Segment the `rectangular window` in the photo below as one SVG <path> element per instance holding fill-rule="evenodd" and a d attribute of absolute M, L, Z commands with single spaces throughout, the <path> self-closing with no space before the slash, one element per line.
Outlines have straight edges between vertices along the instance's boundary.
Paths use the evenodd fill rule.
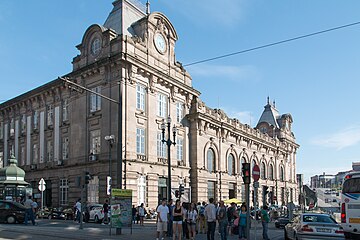
<path fill-rule="evenodd" d="M 140 128 L 137 128 L 136 135 L 136 148 L 137 154 L 141 154 L 144 155 L 145 153 L 145 130 Z"/>
<path fill-rule="evenodd" d="M 98 154 L 100 153 L 100 149 L 101 145 L 100 146 L 101 137 L 100 130 L 95 130 L 90 132 L 90 153 L 94 154 Z"/>
<path fill-rule="evenodd" d="M 53 107 L 52 105 L 48 105 L 47 108 L 47 126 L 52 126 L 53 124 Z"/>
<path fill-rule="evenodd" d="M 38 146 L 39 145 L 35 144 L 33 146 L 33 163 L 38 163 Z"/>
<path fill-rule="evenodd" d="M 68 99 L 64 99 L 62 103 L 62 121 L 66 121 L 68 120 L 69 110 L 69 104 Z"/>
<path fill-rule="evenodd" d="M 167 97 L 164 95 L 159 93 L 158 96 L 158 105 L 157 109 L 158 109 L 157 115 L 164 118 L 165 116 L 166 118 L 167 112 Z"/>
<path fill-rule="evenodd" d="M 162 143 L 162 133 L 158 133 L 157 136 L 157 156 L 161 158 L 166 158 L 166 145 L 163 141 Z"/>
<path fill-rule="evenodd" d="M 38 111 L 34 111 L 33 118 L 33 129 L 38 129 Z"/>
<path fill-rule="evenodd" d="M 15 134 L 15 123 L 14 118 L 12 118 L 10 124 L 10 135 L 12 138 Z"/>
<path fill-rule="evenodd" d="M 0 139 L 3 139 L 4 135 L 4 124 L 2 121 L 0 124 Z"/>
<path fill-rule="evenodd" d="M 68 159 L 69 157 L 69 138 L 67 137 L 63 137 L 62 142 L 62 157 L 63 161 L 64 159 Z"/>
<path fill-rule="evenodd" d="M 21 124 L 21 133 L 25 133 L 26 131 L 26 115 L 24 114 L 22 115 Z"/>
<path fill-rule="evenodd" d="M 94 93 L 91 93 L 90 96 L 90 112 L 93 112 L 101 110 L 101 97 L 98 95 Z M 101 93 L 101 87 L 99 86 L 91 89 L 92 91 L 97 93 Z"/>
<path fill-rule="evenodd" d="M 66 179 L 60 179 L 60 205 L 64 206 L 65 204 L 67 207 L 68 203 L 68 189 L 69 191 L 68 180 Z"/>
<path fill-rule="evenodd" d="M 144 111 L 145 111 L 145 86 L 141 85 L 142 84 L 137 84 L 136 93 L 136 98 L 137 96 L 136 101 L 137 101 L 136 104 L 137 109 Z"/>
<path fill-rule="evenodd" d="M 178 123 L 180 123 L 183 117 L 183 104 L 179 102 L 177 102 L 176 107 L 176 119 Z"/>
<path fill-rule="evenodd" d="M 177 153 L 176 157 L 177 155 L 177 160 L 180 161 L 184 160 L 183 159 L 183 139 L 181 138 L 177 138 L 176 143 Z"/>
<path fill-rule="evenodd" d="M 48 162 L 53 161 L 53 143 L 50 139 L 48 142 L 47 140 L 47 160 Z"/>
<path fill-rule="evenodd" d="M 207 200 L 208 199 L 212 198 L 215 199 L 215 182 L 213 181 L 208 181 L 208 196 Z"/>
<path fill-rule="evenodd" d="M 19 165 L 23 166 L 24 164 L 25 166 L 25 146 L 21 146 L 20 149 L 20 158 Z"/>

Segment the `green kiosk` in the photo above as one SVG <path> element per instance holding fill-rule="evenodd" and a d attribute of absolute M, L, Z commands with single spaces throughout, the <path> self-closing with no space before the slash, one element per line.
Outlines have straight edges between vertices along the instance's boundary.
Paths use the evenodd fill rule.
<path fill-rule="evenodd" d="M 9 161 L 9 165 L 6 167 L 0 169 L 0 199 L 7 200 L 16 200 L 17 197 L 24 198 L 26 197 L 26 189 L 29 185 L 30 184 L 25 181 L 24 182 L 25 175 L 25 171 L 17 166 L 18 161 L 17 160 L 14 155 L 11 155 Z"/>

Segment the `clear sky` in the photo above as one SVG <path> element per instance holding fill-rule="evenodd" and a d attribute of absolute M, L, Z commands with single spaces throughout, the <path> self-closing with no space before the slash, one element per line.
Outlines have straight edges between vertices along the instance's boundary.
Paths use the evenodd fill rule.
<path fill-rule="evenodd" d="M 339 171 L 351 169 L 351 162 L 360 161 L 360 116 L 358 95 L 360 95 L 360 25 L 351 27 L 219 60 L 186 67 L 193 78 L 193 86 L 202 93 L 201 98 L 209 107 L 224 109 L 229 116 L 238 118 L 242 122 L 255 126 L 263 110 L 267 96 L 276 101 L 276 105 L 280 113 L 291 113 L 294 121 L 292 129 L 300 146 L 297 157 L 297 173 L 304 173 L 307 180 L 312 175 L 325 173 L 334 174 Z M 360 21 L 360 1 L 354 0 L 341 1 L 325 0 L 282 1 L 277 0 L 151 0 L 151 11 L 158 11 L 164 13 L 174 25 L 179 37 L 176 47 L 176 59 L 184 64 L 212 57 L 238 51 L 338 26 Z M 78 0 L 40 1 L 0 0 L 0 67 L 1 77 L 0 100 L 7 100 L 72 71 L 71 61 L 78 53 L 75 46 L 80 43 L 84 32 L 93 23 L 103 24 L 112 7 L 112 0 Z"/>

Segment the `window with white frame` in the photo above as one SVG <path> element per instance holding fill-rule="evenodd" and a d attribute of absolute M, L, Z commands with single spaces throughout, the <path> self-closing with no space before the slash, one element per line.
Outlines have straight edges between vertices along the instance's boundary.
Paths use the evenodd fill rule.
<path fill-rule="evenodd" d="M 60 189 L 60 205 L 64 206 L 66 205 L 67 207 L 68 203 L 68 195 L 69 189 L 68 180 L 66 179 L 60 179 L 60 185 L 59 183 L 60 188 L 59 191 Z"/>
<path fill-rule="evenodd" d="M 213 149 L 211 148 L 209 148 L 207 152 L 207 170 L 210 172 L 215 172 L 215 153 Z"/>
<path fill-rule="evenodd" d="M 87 201 L 90 203 L 99 203 L 99 177 L 97 176 L 92 176 L 93 178 L 94 179 L 90 180 L 88 185 L 87 186 L 87 193 L 88 191 L 87 197 Z"/>
<path fill-rule="evenodd" d="M 260 169 L 261 180 L 262 179 L 266 179 L 266 167 L 265 162 L 261 162 Z"/>
<path fill-rule="evenodd" d="M 274 180 L 274 173 L 273 166 L 271 163 L 269 166 L 268 173 L 268 177 L 270 180 Z"/>
<path fill-rule="evenodd" d="M 234 154 L 229 154 L 228 157 L 228 174 L 231 175 L 235 175 L 235 159 L 233 155 Z"/>
<path fill-rule="evenodd" d="M 138 179 L 138 205 L 141 205 L 139 204 L 144 203 L 145 207 L 146 205 L 146 176 L 140 176 Z"/>
<path fill-rule="evenodd" d="M 67 137 L 63 137 L 62 140 L 62 157 L 63 161 L 64 159 L 68 159 L 69 157 L 69 138 Z"/>
<path fill-rule="evenodd" d="M 26 132 L 26 116 L 27 115 L 23 114 L 21 120 L 21 132 L 24 133 Z"/>
<path fill-rule="evenodd" d="M 145 96 L 146 91 L 145 90 L 145 86 L 141 84 L 137 84 L 136 91 L 136 105 L 137 109 L 144 111 L 145 111 L 145 98 L 146 94 Z"/>
<path fill-rule="evenodd" d="M 137 154 L 140 154 L 144 155 L 145 153 L 145 129 L 139 128 L 137 128 L 136 133 L 136 148 Z"/>
<path fill-rule="evenodd" d="M 158 106 L 157 108 L 158 110 L 157 115 L 161 117 L 166 117 L 167 113 L 167 96 L 163 94 L 158 93 L 158 104 L 157 102 Z"/>
<path fill-rule="evenodd" d="M 47 161 L 53 161 L 53 144 L 52 140 L 48 140 L 47 143 Z"/>
<path fill-rule="evenodd" d="M 37 157 L 39 156 L 38 153 L 38 144 L 34 143 L 36 144 L 33 144 L 33 163 L 38 163 L 39 158 Z"/>
<path fill-rule="evenodd" d="M 94 93 L 91 93 L 90 96 L 90 112 L 93 112 L 101 110 L 101 97 L 99 95 L 95 94 L 96 93 L 101 93 L 101 87 L 99 86 L 91 89 Z"/>
<path fill-rule="evenodd" d="M 157 134 L 157 156 L 161 158 L 166 158 L 166 145 L 163 141 L 162 143 L 162 134 L 161 132 Z"/>
<path fill-rule="evenodd" d="M 34 111 L 33 118 L 33 129 L 38 129 L 38 111 Z"/>
<path fill-rule="evenodd" d="M 101 141 L 101 135 L 100 130 L 92 130 L 94 131 L 90 131 L 90 154 L 98 154 L 100 153 Z"/>
<path fill-rule="evenodd" d="M 47 126 L 52 126 L 53 124 L 53 107 L 52 105 L 48 105 L 47 108 Z"/>
<path fill-rule="evenodd" d="M 183 159 L 183 139 L 181 138 L 177 138 L 176 143 L 177 153 L 176 157 L 177 155 L 177 160 L 180 161 L 184 160 Z"/>
<path fill-rule="evenodd" d="M 208 199 L 212 198 L 215 199 L 215 188 L 216 190 L 215 185 L 215 181 L 208 181 L 208 190 L 207 188 L 208 192 L 208 196 L 207 200 Z"/>
<path fill-rule="evenodd" d="M 64 99 L 62 103 L 62 121 L 66 121 L 70 119 L 68 119 L 69 115 L 69 103 L 68 99 Z"/>
<path fill-rule="evenodd" d="M 183 117 L 183 104 L 181 102 L 177 102 L 176 105 L 176 119 L 178 123 L 180 123 Z"/>

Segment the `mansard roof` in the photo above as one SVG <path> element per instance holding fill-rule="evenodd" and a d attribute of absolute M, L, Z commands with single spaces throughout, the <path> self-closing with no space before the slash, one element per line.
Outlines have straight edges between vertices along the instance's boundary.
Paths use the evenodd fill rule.
<path fill-rule="evenodd" d="M 280 117 L 280 115 L 278 111 L 275 106 L 275 104 L 271 104 L 268 98 L 268 102 L 267 105 L 264 106 L 264 110 L 258 122 L 258 124 L 262 123 L 264 122 L 274 126 L 277 128 L 279 128 L 278 120 Z"/>

